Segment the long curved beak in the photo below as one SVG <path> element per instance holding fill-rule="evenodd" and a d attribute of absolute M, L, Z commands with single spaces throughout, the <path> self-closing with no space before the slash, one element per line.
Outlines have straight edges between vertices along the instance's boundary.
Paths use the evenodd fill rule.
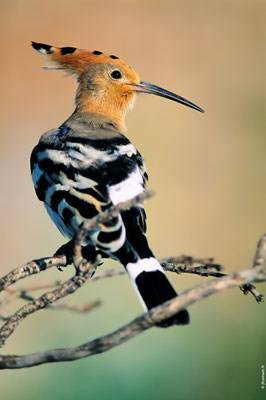
<path fill-rule="evenodd" d="M 151 94 L 152 94 L 172 100 L 179 103 L 187 106 L 203 113 L 205 111 L 193 103 L 178 95 L 173 93 L 153 84 L 143 81 L 142 81 L 138 84 L 131 84 L 131 86 L 135 91 L 140 92 Z"/>

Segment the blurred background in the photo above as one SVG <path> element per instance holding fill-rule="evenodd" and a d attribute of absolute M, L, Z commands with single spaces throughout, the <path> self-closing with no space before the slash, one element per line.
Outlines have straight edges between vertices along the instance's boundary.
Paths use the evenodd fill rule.
<path fill-rule="evenodd" d="M 30 46 L 30 40 L 58 46 L 71 46 L 118 55 L 137 70 L 141 78 L 182 95 L 207 111 L 203 114 L 164 99 L 142 95 L 127 118 L 128 135 L 145 158 L 150 178 L 149 187 L 157 193 L 147 204 L 149 242 L 158 258 L 183 254 L 213 258 L 230 272 L 250 267 L 259 238 L 265 230 L 266 116 L 266 3 L 262 0 L 178 0 L 76 1 L 0 0 L 1 25 L 1 131 L 0 136 L 1 212 L 1 275 L 32 259 L 51 255 L 64 241 L 35 195 L 30 175 L 29 162 L 30 153 L 42 133 L 61 124 L 73 112 L 76 81 L 58 71 L 42 71 L 43 60 Z M 189 326 L 164 330 L 153 329 L 106 353 L 76 362 L 45 365 L 25 370 L 1 371 L 1 398 L 6 400 L 21 399 L 95 399 L 152 400 L 235 399 L 261 399 L 265 394 L 261 388 L 261 366 L 266 363 L 265 338 L 265 304 L 258 305 L 251 296 L 244 297 L 236 288 L 211 297 L 190 307 L 191 322 Z M 141 313 L 142 309 L 127 276 L 89 283 L 69 299 L 77 305 L 100 298 L 103 306 L 86 315 L 54 310 L 36 313 L 20 325 L 3 350 L 5 354 L 22 354 L 58 347 L 74 346 L 117 329 Z M 208 278 L 168 275 L 179 292 L 203 282 Z M 51 271 L 27 280 L 31 284 L 67 278 L 74 272 L 71 266 L 66 272 Z M 106 262 L 102 268 L 120 267 L 116 263 Z M 13 303 L 10 312 L 14 312 L 21 303 Z M 258 289 L 265 292 L 265 287 L 258 285 Z"/>

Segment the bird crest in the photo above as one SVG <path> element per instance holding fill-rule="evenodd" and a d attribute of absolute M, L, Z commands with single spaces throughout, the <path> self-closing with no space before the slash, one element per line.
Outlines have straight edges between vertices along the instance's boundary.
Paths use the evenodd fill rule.
<path fill-rule="evenodd" d="M 33 48 L 39 52 L 50 64 L 46 69 L 62 69 L 69 73 L 77 75 L 78 81 L 78 87 L 76 97 L 76 112 L 89 112 L 104 115 L 114 122 L 117 127 L 123 132 L 125 131 L 124 117 L 127 110 L 133 107 L 136 96 L 136 92 L 140 92 L 157 95 L 185 105 L 198 111 L 203 112 L 201 108 L 182 97 L 153 84 L 140 80 L 139 76 L 134 70 L 115 55 L 106 55 L 99 51 L 89 51 L 78 49 L 74 47 L 57 47 L 40 43 L 32 42 Z"/>
<path fill-rule="evenodd" d="M 93 64 L 107 64 L 107 63 L 119 66 L 123 68 L 133 69 L 115 55 L 107 55 L 102 52 L 97 50 L 91 51 L 84 50 L 73 47 L 57 47 L 41 43 L 37 43 L 32 40 L 32 45 L 34 49 L 38 51 L 44 58 L 47 62 L 52 64 L 51 68 L 47 67 L 45 69 L 62 69 L 70 73 L 76 74 L 80 74 L 88 69 L 89 66 Z"/>

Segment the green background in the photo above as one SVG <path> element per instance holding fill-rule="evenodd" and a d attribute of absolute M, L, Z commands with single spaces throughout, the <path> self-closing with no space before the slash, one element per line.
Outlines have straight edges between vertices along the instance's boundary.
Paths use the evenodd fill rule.
<path fill-rule="evenodd" d="M 2 39 L 1 44 L 1 97 L 0 167 L 1 275 L 31 259 L 51 255 L 64 241 L 35 196 L 29 170 L 29 154 L 42 133 L 61 124 L 72 113 L 76 82 L 58 71 L 50 72 L 41 70 L 43 62 L 29 44 L 31 40 L 58 46 L 73 46 L 117 55 L 135 68 L 143 79 L 180 94 L 207 110 L 204 115 L 163 99 L 142 95 L 127 118 L 128 135 L 145 158 L 150 178 L 149 188 L 156 190 L 156 196 L 147 202 L 148 235 L 151 246 L 158 258 L 182 254 L 198 256 L 212 256 L 230 272 L 248 268 L 252 263 L 257 241 L 265 230 L 266 172 L 265 152 L 266 56 L 266 1 L 253 0 L 121 1 L 11 1 L 0 2 Z M 265 304 L 257 305 L 251 296 L 244 297 L 237 288 L 211 297 L 190 307 L 191 321 L 190 326 L 163 330 L 154 328 L 109 352 L 76 362 L 45 365 L 25 370 L 0 371 L 0 399 L 94 399 L 140 400 L 248 399 L 265 398 L 265 390 L 261 390 L 261 365 L 265 365 Z M 51 348 L 75 346 L 110 332 L 127 323 L 143 311 L 127 277 L 120 276 L 115 278 L 90 282 L 68 300 L 78 304 L 98 299 L 102 299 L 102 306 L 88 314 L 77 314 L 65 311 L 42 311 L 30 317 L 20 325 L 3 350 L 3 354 L 24 354 Z M 205 282 L 206 278 L 168 274 L 178 292 Z M 28 280 L 28 285 L 68 278 L 74 272 L 71 266 L 67 272 L 50 271 Z M 23 303 L 13 302 L 5 312 L 13 312 Z M 115 263 L 106 262 L 104 268 L 118 267 Z"/>

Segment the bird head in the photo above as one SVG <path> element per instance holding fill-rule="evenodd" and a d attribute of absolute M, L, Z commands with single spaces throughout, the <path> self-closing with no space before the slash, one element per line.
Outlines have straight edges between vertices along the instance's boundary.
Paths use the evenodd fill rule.
<path fill-rule="evenodd" d="M 43 55 L 49 65 L 44 69 L 60 69 L 77 76 L 78 86 L 76 97 L 76 112 L 92 112 L 105 115 L 115 122 L 120 129 L 124 131 L 124 116 L 127 110 L 131 108 L 134 104 L 137 92 L 152 94 L 172 100 L 202 112 L 202 109 L 184 98 L 150 83 L 141 80 L 136 72 L 115 55 L 106 55 L 99 51 L 87 51 L 71 47 L 63 47 L 61 48 L 39 43 L 32 42 L 33 48 Z"/>

